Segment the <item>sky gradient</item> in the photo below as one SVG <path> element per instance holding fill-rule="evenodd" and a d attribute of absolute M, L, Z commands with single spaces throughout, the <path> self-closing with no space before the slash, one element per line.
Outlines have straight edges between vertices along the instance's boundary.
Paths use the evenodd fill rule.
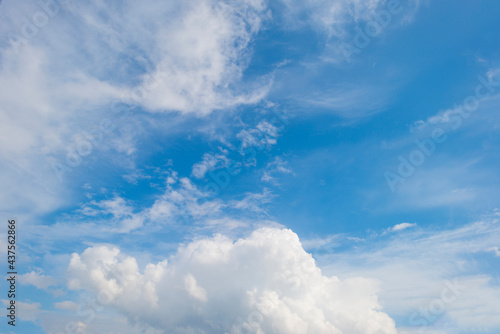
<path fill-rule="evenodd" d="M 0 1 L 0 217 L 17 221 L 18 317 L 15 329 L 2 319 L 0 333 L 212 334 L 219 333 L 335 334 L 498 333 L 500 329 L 500 118 L 499 1 L 372 0 L 102 1 L 45 0 L 20 2 Z M 7 227 L 1 229 L 0 252 L 7 258 Z M 7 294 L 2 292 L 2 305 L 8 306 Z"/>

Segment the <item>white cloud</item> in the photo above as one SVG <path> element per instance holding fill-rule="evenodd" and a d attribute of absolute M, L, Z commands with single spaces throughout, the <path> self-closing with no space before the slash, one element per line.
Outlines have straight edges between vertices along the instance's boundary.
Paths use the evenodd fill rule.
<path fill-rule="evenodd" d="M 97 333 L 116 334 L 161 334 L 165 332 L 145 327 L 139 324 L 132 325 L 128 322 L 126 317 L 121 315 L 116 315 L 115 313 L 107 312 L 103 309 L 98 313 L 87 304 L 83 304 L 85 308 L 83 313 L 78 311 L 74 313 L 57 311 L 56 312 L 44 311 L 44 315 L 36 324 L 40 324 L 46 333 L 66 333 L 66 326 L 74 328 L 74 332 L 80 334 L 93 334 Z M 95 313 L 91 313 L 93 309 Z"/>
<path fill-rule="evenodd" d="M 42 273 L 32 271 L 32 272 L 24 274 L 19 276 L 19 281 L 21 284 L 32 285 L 38 288 L 39 289 L 46 289 L 57 284 L 57 281 L 52 277 L 41 274 Z"/>
<path fill-rule="evenodd" d="M 71 96 L 91 97 L 94 101 L 119 86 L 124 88 L 119 93 L 137 103 L 156 111 L 171 110 L 186 112 L 206 113 L 212 110 L 259 100 L 265 90 L 261 87 L 247 94 L 226 88 L 230 85 L 240 82 L 250 56 L 249 43 L 260 29 L 262 21 L 268 17 L 264 0 L 244 0 L 226 3 L 209 0 L 189 0 L 181 3 L 161 2 L 148 0 L 140 3 L 130 1 L 122 2 L 118 8 L 111 4 L 95 0 L 84 3 L 76 3 L 71 7 L 63 7 L 36 39 L 30 44 L 41 52 L 50 53 L 53 59 L 46 59 L 46 63 L 70 69 L 68 78 L 61 72 L 41 72 L 42 80 L 49 73 L 57 80 L 68 80 L 65 90 Z M 3 3 L 4 11 L 12 14 L 8 21 L 15 21 L 20 14 L 14 10 L 15 3 L 7 0 Z M 35 3 L 25 12 L 35 12 L 41 10 Z M 71 81 L 72 76 L 83 80 L 77 85 L 78 81 Z M 43 89 L 38 96 L 48 96 Z M 7 26 L 3 30 L 11 32 Z M 73 38 L 75 34 L 79 35 L 78 39 Z M 104 76 L 108 82 L 101 81 Z"/>
<path fill-rule="evenodd" d="M 412 23 L 421 5 L 422 0 L 410 0 L 406 1 L 390 0 L 282 0 L 284 12 L 277 15 L 282 14 L 285 27 L 292 30 L 310 28 L 325 38 L 325 50 L 320 61 L 340 64 L 346 61 L 350 62 L 350 57 L 345 55 L 351 52 L 348 47 L 359 45 L 355 41 L 358 30 L 367 30 L 369 21 L 381 27 L 378 33 L 369 40 L 368 44 L 361 44 L 367 47 L 373 39 L 378 39 L 388 30 L 392 30 L 401 26 Z M 339 98 L 325 99 L 325 103 L 345 104 L 340 93 Z M 386 21 L 389 8 L 391 13 Z M 381 100 L 378 96 L 374 96 L 377 100 Z M 379 15 L 383 10 L 384 14 Z M 371 114 L 373 111 L 368 110 Z"/>
<path fill-rule="evenodd" d="M 225 167 L 229 165 L 229 160 L 225 154 L 228 152 L 223 152 L 224 154 L 209 153 L 205 153 L 202 158 L 202 161 L 195 163 L 192 167 L 192 171 L 191 175 L 198 179 L 204 178 L 205 174 L 216 169 Z"/>
<path fill-rule="evenodd" d="M 421 5 L 421 0 L 398 1 L 376 0 L 307 0 L 303 1 L 295 0 L 281 0 L 285 6 L 284 17 L 286 25 L 289 29 L 297 29 L 306 26 L 310 26 L 317 31 L 325 33 L 329 37 L 333 37 L 333 44 L 349 36 L 347 32 L 353 25 L 360 27 L 362 24 L 375 19 L 378 12 L 389 8 L 389 2 L 391 7 L 401 8 L 401 11 L 395 11 L 389 20 L 389 24 L 408 24 L 412 22 Z"/>
<path fill-rule="evenodd" d="M 314 255 L 327 253 L 334 252 L 336 248 L 341 246 L 347 244 L 357 243 L 366 241 L 367 240 L 356 237 L 352 237 L 346 234 L 335 234 L 319 237 L 315 237 L 308 239 L 302 240 L 302 244 L 304 248 L 309 251 Z"/>
<path fill-rule="evenodd" d="M 121 233 L 125 233 L 139 228 L 143 226 L 146 218 L 143 213 L 134 213 L 134 209 L 126 200 L 118 196 L 113 197 L 113 198 L 97 202 L 93 201 L 83 206 L 78 212 L 86 216 L 102 216 L 109 221 L 107 225 L 112 225 L 111 230 Z"/>
<path fill-rule="evenodd" d="M 304 1 L 292 0 L 282 0 L 286 7 L 286 18 L 290 28 L 297 28 L 304 24 L 310 25 L 317 29 L 327 32 L 330 36 L 338 36 L 344 34 L 344 26 L 348 23 L 371 19 L 375 11 L 384 0 L 371 0 L 367 1 L 353 0 L 349 0 L 345 1 L 341 0 L 332 1 L 324 0 L 308 0 Z"/>
<path fill-rule="evenodd" d="M 264 206 L 265 204 L 269 203 L 274 196 L 266 187 L 262 193 L 248 193 L 240 200 L 234 200 L 230 201 L 230 207 L 240 210 L 249 211 L 259 213 L 266 213 Z"/>
<path fill-rule="evenodd" d="M 480 75 L 475 83 L 476 85 L 469 95 L 464 97 L 460 103 L 454 105 L 453 108 L 442 110 L 424 120 L 419 120 L 414 123 L 411 130 L 413 132 L 430 132 L 431 129 L 438 128 L 444 129 L 446 133 L 457 130 L 467 123 L 472 123 L 472 120 L 468 118 L 483 106 L 495 113 L 498 107 L 498 103 L 491 105 L 490 102 L 495 102 L 499 97 L 498 90 L 496 90 L 498 80 L 497 78 L 500 74 L 500 68 L 491 68 L 484 75 Z M 476 104 L 472 103 L 475 99 Z M 482 114 L 485 111 L 481 110 Z"/>
<path fill-rule="evenodd" d="M 275 175 L 280 174 L 294 174 L 291 168 L 289 167 L 288 162 L 281 157 L 280 156 L 276 156 L 273 160 L 268 163 L 265 169 L 261 178 L 262 181 L 274 182 L 275 180 Z"/>
<path fill-rule="evenodd" d="M 19 318 L 24 321 L 36 321 L 40 316 L 44 312 L 40 308 L 42 304 L 35 302 L 37 303 L 33 303 L 18 301 L 16 301 L 16 306 L 17 310 L 16 313 Z M 10 305 L 10 300 L 1 299 L 5 307 Z"/>
<path fill-rule="evenodd" d="M 241 147 L 244 149 L 248 147 L 262 147 L 267 148 L 272 146 L 277 143 L 277 139 L 279 135 L 279 129 L 275 126 L 268 122 L 264 120 L 265 121 L 260 121 L 256 127 L 248 130 L 242 130 L 235 136 L 241 140 Z"/>
<path fill-rule="evenodd" d="M 54 303 L 54 307 L 61 310 L 77 311 L 78 307 L 78 304 L 72 301 L 64 301 L 62 302 L 58 302 Z"/>
<path fill-rule="evenodd" d="M 490 248 L 486 251 L 491 252 L 493 252 L 494 253 L 496 257 L 500 257 L 500 248 L 498 247 L 492 247 Z"/>
<path fill-rule="evenodd" d="M 461 160 L 455 161 L 451 164 L 445 167 L 437 166 L 429 159 L 428 165 L 414 167 L 413 174 L 404 179 L 404 182 L 397 184 L 397 192 L 398 196 L 388 205 L 394 207 L 398 205 L 402 205 L 415 208 L 416 207 L 428 208 L 453 205 L 468 205 L 478 199 L 486 191 L 485 187 L 481 193 L 481 187 L 478 188 L 479 182 L 472 183 L 470 178 L 466 177 L 472 173 L 477 176 L 477 180 L 486 179 L 488 173 L 479 173 L 474 169 L 478 161 L 477 159 L 465 161 Z"/>
<path fill-rule="evenodd" d="M 218 231 L 222 230 L 223 231 L 230 231 L 235 229 L 244 228 L 248 227 L 250 224 L 244 221 L 236 219 L 228 218 L 222 218 L 220 219 L 211 219 L 206 222 L 207 226 Z"/>
<path fill-rule="evenodd" d="M 347 120 L 352 121 L 363 117 L 367 117 L 382 111 L 390 104 L 392 99 L 391 92 L 389 85 L 385 87 L 375 85 L 357 84 L 356 85 L 346 84 L 324 91 L 315 91 L 310 94 L 303 96 L 297 96 L 297 102 L 313 106 L 317 109 L 324 110 L 329 113 L 334 113 Z"/>
<path fill-rule="evenodd" d="M 388 314 L 399 319 L 399 325 L 409 333 L 431 333 L 456 328 L 457 332 L 473 332 L 472 328 L 484 328 L 485 332 L 493 332 L 500 327 L 500 320 L 493 315 L 500 313 L 500 288 L 494 276 L 478 274 L 476 257 L 484 255 L 485 251 L 497 246 L 500 235 L 499 221 L 485 216 L 485 220 L 455 228 L 446 230 L 422 229 L 395 234 L 388 242 L 386 238 L 354 245 L 352 250 L 344 251 L 337 249 L 334 254 L 326 254 L 318 253 L 318 261 L 326 273 L 338 273 L 341 278 L 364 276 L 375 278 L 382 283 L 379 295 L 381 303 Z M 452 294 L 449 285 L 457 287 L 457 293 Z"/>
<path fill-rule="evenodd" d="M 249 333 L 312 333 L 317 334 L 348 333 L 355 334 L 396 333 L 394 321 L 381 311 L 376 297 L 377 285 L 374 281 L 358 278 L 344 280 L 324 276 L 316 266 L 311 256 L 304 251 L 297 236 L 291 230 L 264 228 L 253 232 L 249 237 L 235 241 L 219 235 L 212 238 L 195 241 L 183 246 L 167 261 L 147 265 L 142 274 L 135 259 L 120 254 L 119 249 L 102 246 L 89 248 L 79 255 L 74 253 L 68 268 L 71 288 L 80 288 L 109 297 L 109 304 L 136 322 L 143 323 L 154 328 L 160 328 L 166 333 L 238 333 L 239 328 Z"/>
<path fill-rule="evenodd" d="M 207 297 L 206 290 L 203 288 L 197 285 L 196 279 L 190 274 L 189 274 L 184 277 L 185 288 L 191 297 L 192 297 L 202 302 L 206 302 L 207 301 Z"/>
<path fill-rule="evenodd" d="M 261 193 L 245 193 L 242 197 L 225 201 L 216 197 L 205 188 L 199 187 L 188 178 L 178 176 L 177 172 L 169 171 L 168 176 L 164 177 L 163 192 L 151 205 L 139 208 L 131 201 L 116 195 L 110 198 L 86 203 L 80 209 L 49 227 L 45 226 L 35 227 L 30 230 L 30 238 L 38 238 L 42 236 L 48 240 L 80 240 L 84 236 L 93 238 L 103 236 L 115 236 L 119 234 L 136 232 L 144 236 L 143 232 L 157 231 L 164 228 L 184 227 L 187 233 L 199 232 L 210 233 L 216 232 L 229 233 L 235 230 L 242 231 L 256 228 L 262 226 L 282 226 L 273 221 L 262 219 L 268 216 L 264 206 L 275 196 L 265 187 Z"/>
<path fill-rule="evenodd" d="M 106 117 L 116 126 L 120 115 L 109 111 L 116 102 L 123 102 L 139 106 L 153 112 L 172 111 L 202 116 L 216 109 L 224 109 L 259 101 L 268 91 L 268 82 L 245 83 L 243 72 L 251 57 L 250 42 L 260 30 L 261 22 L 269 17 L 264 2 L 259 0 L 246 0 L 227 2 L 211 0 L 190 0 L 179 2 L 151 1 L 139 2 L 129 1 L 121 2 L 118 9 L 114 4 L 100 1 L 72 2 L 72 6 L 60 6 L 58 11 L 30 40 L 23 37 L 23 17 L 32 17 L 43 10 L 36 2 L 21 5 L 11 0 L 3 0 L 0 15 L 0 35 L 18 37 L 3 39 L 0 44 L 0 104 L 3 108 L 0 114 L 0 177 L 9 190 L 0 194 L 1 210 L 16 210 L 21 212 L 42 213 L 56 209 L 70 200 L 66 190 L 71 180 L 67 178 L 60 182 L 53 171 L 52 162 L 65 162 L 68 148 L 74 149 L 81 141 L 83 131 L 92 131 Z M 117 134 L 107 134 L 103 142 L 92 147 L 93 153 L 111 149 L 109 153 L 122 153 L 128 156 L 136 152 L 136 137 L 140 131 L 132 115 L 127 120 L 133 130 Z M 17 45 L 14 40 L 24 40 Z"/>
<path fill-rule="evenodd" d="M 402 224 L 398 224 L 392 227 L 390 230 L 394 232 L 400 231 L 408 228 L 413 227 L 417 225 L 416 223 L 400 223 Z"/>
<path fill-rule="evenodd" d="M 181 19 L 172 18 L 173 31 L 163 30 L 157 36 L 157 42 L 163 54 L 157 63 L 157 67 L 153 76 L 164 78 L 160 83 L 153 83 L 146 97 L 141 101 L 147 108 L 160 111 L 166 109 L 205 114 L 214 109 L 221 109 L 245 103 L 254 103 L 263 98 L 267 89 L 265 85 L 248 94 L 227 90 L 228 86 L 240 81 L 250 55 L 247 48 L 253 36 L 260 28 L 261 21 L 265 15 L 263 1 L 242 1 L 227 3 L 211 1 L 188 1 L 183 6 Z"/>

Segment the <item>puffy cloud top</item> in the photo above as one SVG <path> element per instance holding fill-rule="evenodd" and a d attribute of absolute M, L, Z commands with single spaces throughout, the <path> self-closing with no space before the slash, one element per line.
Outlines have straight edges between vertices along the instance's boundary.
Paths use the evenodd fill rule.
<path fill-rule="evenodd" d="M 304 251 L 297 235 L 289 229 L 263 228 L 253 232 L 249 237 L 233 241 L 221 235 L 208 239 L 197 240 L 181 247 L 170 259 L 154 264 L 148 264 L 142 274 L 135 258 L 122 255 L 117 248 L 106 246 L 97 246 L 86 249 L 81 255 L 73 254 L 68 270 L 70 275 L 69 288 L 84 289 L 94 292 L 102 303 L 112 305 L 129 317 L 129 321 L 142 323 L 169 333 L 222 333 L 333 334 L 337 333 L 362 334 L 396 334 L 395 323 L 388 315 L 382 312 L 376 296 L 377 288 L 375 281 L 362 278 L 340 279 L 323 275 L 311 255 Z"/>

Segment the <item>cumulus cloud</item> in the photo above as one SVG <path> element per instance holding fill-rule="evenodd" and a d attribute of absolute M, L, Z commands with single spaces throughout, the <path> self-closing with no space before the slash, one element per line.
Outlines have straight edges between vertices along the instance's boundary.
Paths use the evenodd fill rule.
<path fill-rule="evenodd" d="M 166 333 L 262 333 L 290 334 L 295 333 L 333 334 L 337 333 L 364 334 L 377 333 L 396 334 L 394 321 L 382 311 L 376 296 L 377 282 L 362 278 L 340 279 L 323 275 L 310 254 L 305 252 L 296 234 L 286 229 L 263 228 L 253 232 L 250 236 L 234 241 L 220 235 L 207 239 L 197 240 L 179 248 L 176 254 L 165 260 L 155 264 L 148 264 L 142 273 L 135 258 L 121 254 L 119 249 L 107 246 L 95 246 L 87 249 L 81 254 L 73 254 L 68 268 L 70 288 L 88 290 L 98 295 L 103 303 L 114 307 L 127 316 L 133 323 L 141 323 L 153 328 L 161 329 Z"/>

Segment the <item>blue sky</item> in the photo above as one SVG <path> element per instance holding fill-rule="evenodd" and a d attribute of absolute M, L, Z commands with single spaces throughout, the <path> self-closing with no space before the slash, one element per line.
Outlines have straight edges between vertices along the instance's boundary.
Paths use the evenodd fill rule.
<path fill-rule="evenodd" d="M 21 3 L 5 0 L 0 3 L 0 181 L 0 212 L 4 220 L 15 218 L 18 223 L 18 321 L 14 329 L 2 320 L 0 333 L 428 333 L 497 333 L 500 328 L 500 247 L 499 164 L 500 51 L 498 45 L 500 3 L 494 1 L 468 2 L 421 0 L 324 0 L 154 1 L 30 1 Z M 7 253 L 6 227 L 0 242 L 1 253 Z"/>

